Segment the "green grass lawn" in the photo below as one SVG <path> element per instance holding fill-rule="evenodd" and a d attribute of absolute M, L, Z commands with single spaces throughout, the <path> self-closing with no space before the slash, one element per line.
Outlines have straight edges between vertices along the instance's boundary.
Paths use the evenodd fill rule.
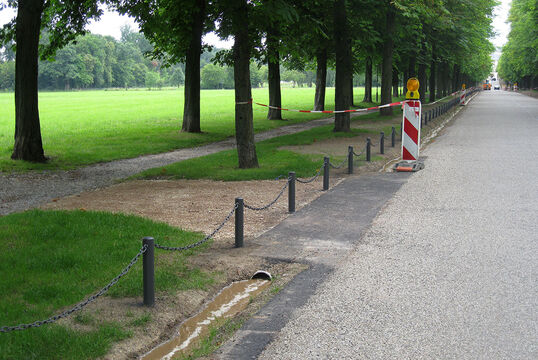
<path fill-rule="evenodd" d="M 230 150 L 183 161 L 162 167 L 147 170 L 133 177 L 138 178 L 197 179 L 204 178 L 217 180 L 232 181 L 264 179 L 273 179 L 281 175 L 287 175 L 289 171 L 295 171 L 298 177 L 309 177 L 316 173 L 323 164 L 323 155 L 315 154 L 309 155 L 281 149 L 281 147 L 289 145 L 305 145 L 327 139 L 339 137 L 353 137 L 360 133 L 371 133 L 374 137 L 379 133 L 378 129 L 353 129 L 349 133 L 333 132 L 333 125 L 326 125 L 297 133 L 278 137 L 262 141 L 255 145 L 259 163 L 259 168 L 243 169 L 238 169 L 237 150 Z M 352 121 L 378 121 L 386 120 L 377 113 L 373 113 L 356 118 Z M 396 109 L 394 118 L 394 125 L 399 124 L 401 111 Z M 387 136 L 386 141 L 390 141 L 390 126 L 383 126 L 382 129 Z M 344 157 L 330 160 L 335 163 L 342 161 Z M 366 144 L 354 144 L 361 147 Z"/>
<path fill-rule="evenodd" d="M 181 246 L 199 241 L 203 235 L 185 231 L 138 217 L 97 212 L 73 211 L 33 211 L 0 217 L 0 274 L 0 326 L 10 326 L 42 320 L 66 310 L 99 290 L 118 274 L 140 250 L 142 237 L 148 235 L 155 236 L 156 242 L 171 246 Z M 130 329 L 117 323 L 99 323 L 93 331 L 78 331 L 55 324 L 9 333 L 0 333 L 0 359 L 85 359 L 103 356 L 114 341 L 130 336 Z M 156 291 L 161 293 L 179 290 L 202 289 L 212 283 L 214 275 L 195 268 L 188 268 L 185 264 L 185 258 L 201 249 L 184 252 L 172 252 L 156 251 Z M 123 279 L 111 288 L 106 296 L 121 297 L 142 295 L 142 258 Z M 134 319 L 131 326 L 137 326 L 148 319 Z M 78 321 L 84 323 L 84 315 Z"/>
<path fill-rule="evenodd" d="M 220 140 L 234 135 L 234 90 L 202 90 L 201 95 L 201 120 L 202 134 L 180 133 L 183 107 L 183 89 L 175 90 L 142 90 L 43 92 L 39 94 L 40 117 L 44 150 L 51 161 L 46 165 L 12 161 L 10 158 L 13 147 L 14 127 L 14 102 L 12 93 L 0 93 L 0 171 L 33 169 L 65 169 L 105 161 L 135 157 L 146 154 L 159 153 L 181 148 L 191 147 Z M 267 108 L 254 105 L 254 130 L 258 132 L 285 125 L 328 116 L 324 114 L 310 114 L 291 112 L 283 112 L 283 116 L 289 121 L 270 121 L 266 119 Z M 282 107 L 312 110 L 315 88 L 282 88 Z M 268 103 L 268 88 L 253 89 L 253 97 L 256 102 Z M 334 108 L 334 88 L 328 88 L 326 98 L 326 109 L 330 110 Z M 355 100 L 358 104 L 363 98 L 363 88 L 356 88 L 354 94 Z"/>

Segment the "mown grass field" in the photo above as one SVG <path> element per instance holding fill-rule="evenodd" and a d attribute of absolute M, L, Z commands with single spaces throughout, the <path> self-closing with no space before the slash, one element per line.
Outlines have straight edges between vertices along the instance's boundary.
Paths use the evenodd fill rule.
<path fill-rule="evenodd" d="M 183 88 L 174 90 L 142 90 L 43 92 L 39 94 L 40 117 L 44 150 L 50 161 L 47 165 L 26 163 L 10 160 L 14 139 L 14 102 L 12 93 L 0 93 L 0 171 L 7 171 L 31 169 L 67 169 L 94 163 L 169 151 L 176 149 L 196 146 L 220 140 L 234 135 L 234 109 L 235 103 L 233 90 L 202 90 L 201 95 L 201 120 L 202 134 L 180 133 L 183 107 Z M 285 125 L 328 116 L 323 114 L 310 114 L 290 112 L 284 112 L 283 116 L 289 121 L 270 121 L 266 119 L 267 108 L 254 105 L 254 130 L 258 132 Z M 312 109 L 315 88 L 284 88 L 282 90 L 282 105 L 287 108 Z M 268 103 L 268 88 L 253 89 L 253 97 L 256 102 Z M 326 99 L 326 110 L 334 109 L 334 88 L 328 88 Z M 356 104 L 364 97 L 362 88 L 356 88 L 354 95 Z"/>

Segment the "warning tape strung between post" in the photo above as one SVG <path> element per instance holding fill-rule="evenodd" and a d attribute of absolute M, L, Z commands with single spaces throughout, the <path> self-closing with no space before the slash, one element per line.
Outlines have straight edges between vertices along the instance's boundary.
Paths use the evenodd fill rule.
<path fill-rule="evenodd" d="M 245 102 L 236 102 L 236 105 L 254 104 L 272 109 L 284 111 L 288 111 L 304 113 L 316 113 L 335 114 L 344 113 L 363 112 L 375 110 L 383 108 L 391 107 L 401 105 L 406 101 L 402 101 L 383 105 L 372 107 L 359 109 L 341 110 L 333 110 L 335 111 L 327 110 L 304 110 L 294 109 L 282 108 L 260 103 L 254 102 L 252 100 Z"/>

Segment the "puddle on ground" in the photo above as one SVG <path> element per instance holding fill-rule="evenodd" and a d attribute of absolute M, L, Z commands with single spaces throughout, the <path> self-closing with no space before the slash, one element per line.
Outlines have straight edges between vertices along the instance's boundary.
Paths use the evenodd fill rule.
<path fill-rule="evenodd" d="M 247 306 L 249 302 L 249 298 L 259 293 L 271 283 L 266 280 L 257 279 L 253 280 L 246 280 L 233 283 L 221 291 L 212 302 L 208 304 L 202 312 L 181 324 L 178 335 L 171 340 L 160 345 L 142 357 L 143 360 L 172 359 L 188 352 L 193 344 L 197 343 L 201 338 L 208 334 L 210 326 L 218 319 L 232 317 Z"/>

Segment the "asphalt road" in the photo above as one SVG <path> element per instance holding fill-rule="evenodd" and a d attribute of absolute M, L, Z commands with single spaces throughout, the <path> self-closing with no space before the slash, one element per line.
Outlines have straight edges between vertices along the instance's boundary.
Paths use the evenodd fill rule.
<path fill-rule="evenodd" d="M 500 91 L 484 91 L 469 104 L 439 138 L 422 152 L 427 168 L 414 174 L 399 188 L 344 258 L 339 261 L 326 280 L 316 288 L 309 300 L 293 312 L 290 319 L 258 358 L 268 359 L 538 359 L 538 101 L 522 95 Z"/>

